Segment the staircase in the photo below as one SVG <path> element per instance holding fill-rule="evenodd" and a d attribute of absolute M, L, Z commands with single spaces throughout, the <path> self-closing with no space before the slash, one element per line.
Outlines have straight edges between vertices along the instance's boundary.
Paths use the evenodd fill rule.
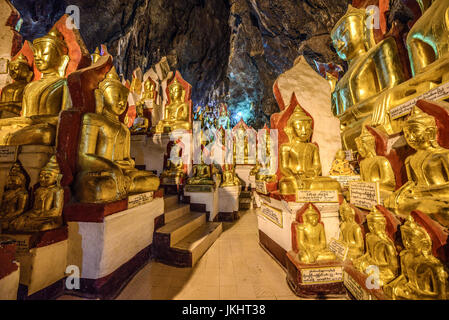
<path fill-rule="evenodd" d="M 242 190 L 239 197 L 239 211 L 242 211 L 252 209 L 252 204 L 254 200 L 253 197 L 253 193 L 250 191 L 244 191 Z"/>
<path fill-rule="evenodd" d="M 178 203 L 178 195 L 164 197 L 165 207 L 165 225 L 156 230 L 154 236 L 154 247 L 156 260 L 169 265 L 180 267 L 193 267 L 201 257 L 222 233 L 222 223 L 208 222 L 206 213 L 200 212 L 192 212 L 189 204 Z"/>

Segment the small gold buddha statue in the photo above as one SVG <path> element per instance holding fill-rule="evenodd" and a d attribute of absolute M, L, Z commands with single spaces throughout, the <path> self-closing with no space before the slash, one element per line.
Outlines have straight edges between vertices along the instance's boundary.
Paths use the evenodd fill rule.
<path fill-rule="evenodd" d="M 299 224 L 296 231 L 297 233 L 298 257 L 299 261 L 306 264 L 311 264 L 326 261 L 336 260 L 336 256 L 328 249 L 326 239 L 324 226 L 320 221 L 319 214 L 313 206 L 309 204 L 309 206 L 303 215 L 303 223 Z"/>
<path fill-rule="evenodd" d="M 203 157 L 203 153 L 201 153 L 201 163 L 193 166 L 193 173 L 192 177 L 188 179 L 187 184 L 190 185 L 215 185 L 211 172 L 211 166 L 204 163 Z"/>
<path fill-rule="evenodd" d="M 113 67 L 108 73 L 95 92 L 96 100 L 96 113 L 88 113 L 83 116 L 81 130 L 77 168 L 78 172 L 74 188 L 78 201 L 85 203 L 105 203 L 123 199 L 130 194 L 134 194 L 158 190 L 160 183 L 159 178 L 150 172 L 135 169 L 135 164 L 130 155 L 130 133 L 126 125 L 120 121 L 118 117 L 125 113 L 129 91 L 120 81 L 116 71 Z"/>
<path fill-rule="evenodd" d="M 366 253 L 362 256 L 353 260 L 353 264 L 356 269 L 363 273 L 369 272 L 370 266 L 376 266 L 379 270 L 379 274 L 378 285 L 381 287 L 397 277 L 399 270 L 398 257 L 394 242 L 389 237 L 386 232 L 386 220 L 383 214 L 374 207 L 372 211 L 367 216 L 367 222 L 369 230 L 365 237 L 366 249 Z"/>
<path fill-rule="evenodd" d="M 168 179 L 172 180 L 172 179 L 178 183 L 179 183 L 181 179 L 185 177 L 184 165 L 181 156 L 182 158 L 182 149 L 178 144 L 174 144 L 171 150 L 171 153 L 176 155 L 179 157 L 176 162 L 169 159 L 167 159 L 166 169 L 162 172 L 160 176 L 161 180 Z"/>
<path fill-rule="evenodd" d="M 220 186 L 221 187 L 225 187 L 238 186 L 240 185 L 240 181 L 235 172 L 235 168 L 234 166 L 229 164 L 225 164 L 224 166 L 223 173 L 223 180 Z"/>
<path fill-rule="evenodd" d="M 233 149 L 234 147 L 234 156 L 233 154 L 235 164 L 247 164 L 248 162 L 249 149 L 248 148 L 248 138 L 246 130 L 242 123 L 241 123 L 235 132 Z"/>
<path fill-rule="evenodd" d="M 361 181 L 370 182 L 379 182 L 380 192 L 390 193 L 394 191 L 396 186 L 396 182 L 394 173 L 390 163 L 387 158 L 376 154 L 376 146 L 375 137 L 364 127 L 362 130 L 361 135 L 356 139 L 356 143 L 358 151 L 363 160 L 359 161 Z"/>
<path fill-rule="evenodd" d="M 58 123 L 60 111 L 68 109 L 70 105 L 70 99 L 67 85 L 67 81 L 64 77 L 65 70 L 69 59 L 67 55 L 68 50 L 65 42 L 62 36 L 55 27 L 45 36 L 34 40 L 33 45 L 34 61 L 37 68 L 42 74 L 42 79 L 30 82 L 25 88 L 23 93 L 22 116 L 5 119 L 0 119 L 0 145 L 55 145 L 56 128 Z"/>
<path fill-rule="evenodd" d="M 434 117 L 424 112 L 415 105 L 411 114 L 405 122 L 403 131 L 406 140 L 409 146 L 418 151 L 406 159 L 405 163 L 408 180 L 406 183 L 385 201 L 385 206 L 395 213 L 401 215 L 409 215 L 411 211 L 418 210 L 425 213 L 445 226 L 449 228 L 449 150 L 441 147 L 438 143 L 437 138 L 437 130 L 436 122 Z"/>
<path fill-rule="evenodd" d="M 255 174 L 255 177 L 256 181 L 263 181 L 267 183 L 270 183 L 277 182 L 277 176 L 275 170 L 274 172 L 272 171 L 274 164 L 273 166 L 273 161 L 271 153 L 271 139 L 270 135 L 267 130 L 264 141 L 265 139 L 265 146 L 264 163 L 259 163 L 259 167 Z"/>
<path fill-rule="evenodd" d="M 8 177 L 7 177 L 5 189 L 3 194 L 0 209 L 0 231 L 8 229 L 9 223 L 22 214 L 27 208 L 29 198 L 29 194 L 26 185 L 26 180 L 24 171 L 18 163 L 14 163 L 10 170 Z"/>
<path fill-rule="evenodd" d="M 144 89 L 143 93 L 141 97 L 141 100 L 149 100 L 154 101 L 156 97 L 155 92 L 155 86 L 153 82 L 152 82 L 150 79 L 150 78 L 145 81 L 144 82 Z"/>
<path fill-rule="evenodd" d="M 149 125 L 149 121 L 144 115 L 143 109 L 143 105 L 139 102 L 136 106 L 136 111 L 137 115 L 135 119 L 131 128 L 129 129 L 131 133 L 135 134 L 140 133 L 145 133 L 148 131 Z"/>
<path fill-rule="evenodd" d="M 176 77 L 174 81 L 169 87 L 170 103 L 165 106 L 163 119 L 159 122 L 156 128 L 156 133 L 165 133 L 173 131 L 178 129 L 191 130 L 192 126 L 190 122 L 190 108 L 188 103 L 184 101 L 185 97 L 185 90 L 182 85 L 178 81 Z"/>
<path fill-rule="evenodd" d="M 23 92 L 27 84 L 32 80 L 33 72 L 29 66 L 27 58 L 21 53 L 16 59 L 8 63 L 9 74 L 13 82 L 5 86 L 1 91 L 0 104 L 1 118 L 19 117 L 22 109 Z"/>
<path fill-rule="evenodd" d="M 429 235 L 425 229 L 415 222 L 412 216 L 410 215 L 404 225 L 401 226 L 401 236 L 405 249 L 400 253 L 401 269 L 401 275 L 391 282 L 383 287 L 383 289 L 387 296 L 394 300 L 446 300 L 448 295 L 448 274 L 443 265 L 432 253 L 432 241 Z"/>
<path fill-rule="evenodd" d="M 355 220 L 355 209 L 353 208 L 344 200 L 339 210 L 342 222 L 340 224 L 340 232 L 339 241 L 343 243 L 348 249 L 347 258 L 348 260 L 352 260 L 361 256 L 364 254 L 364 240 L 362 231 L 361 227 Z"/>
<path fill-rule="evenodd" d="M 64 190 L 61 186 L 60 183 L 62 176 L 60 173 L 60 169 L 55 156 L 52 156 L 47 164 L 41 170 L 39 178 L 39 186 L 34 193 L 34 203 L 32 209 L 13 220 L 10 224 L 8 230 L 10 231 L 33 232 L 44 231 L 54 229 L 63 225 L 62 213 L 64 202 Z"/>
<path fill-rule="evenodd" d="M 346 154 L 343 150 L 339 150 L 336 155 L 331 167 L 329 174 L 331 176 L 339 176 L 356 175 L 356 174 L 351 167 L 349 162 L 346 158 Z"/>
<path fill-rule="evenodd" d="M 310 142 L 313 131 L 312 124 L 312 118 L 306 114 L 302 108 L 298 105 L 290 117 L 284 130 L 289 137 L 289 142 L 281 145 L 280 150 L 280 170 L 283 175 L 279 182 L 280 193 L 283 195 L 289 195 L 296 194 L 296 190 L 337 190 L 341 195 L 341 186 L 337 181 L 328 177 L 322 177 L 321 165 L 319 151 L 317 145 Z"/>

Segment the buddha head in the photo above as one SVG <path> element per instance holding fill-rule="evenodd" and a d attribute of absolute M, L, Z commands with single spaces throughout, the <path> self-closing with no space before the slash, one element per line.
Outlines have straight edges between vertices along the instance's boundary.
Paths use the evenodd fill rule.
<path fill-rule="evenodd" d="M 43 187 L 48 187 L 56 184 L 59 183 L 60 178 L 61 178 L 59 165 L 56 159 L 56 156 L 52 156 L 49 161 L 42 169 L 40 173 L 39 178 L 40 186 Z"/>
<path fill-rule="evenodd" d="M 108 73 L 105 78 L 99 85 L 99 90 L 102 95 L 103 99 L 103 110 L 97 110 L 97 112 L 103 111 L 104 112 L 112 112 L 114 116 L 119 116 L 123 114 L 126 110 L 129 92 L 129 89 L 124 86 L 120 81 L 119 77 L 116 71 L 114 66 Z"/>
<path fill-rule="evenodd" d="M 355 140 L 357 147 L 358 151 L 362 158 L 369 158 L 376 155 L 376 146 L 375 137 L 367 130 L 365 126 L 364 125 L 360 136 L 357 138 Z"/>
<path fill-rule="evenodd" d="M 6 189 L 9 190 L 25 189 L 26 181 L 25 175 L 23 170 L 19 164 L 18 163 L 14 163 L 11 169 L 7 178 L 6 185 Z"/>
<path fill-rule="evenodd" d="M 368 226 L 370 233 L 373 233 L 379 236 L 381 235 L 385 235 L 386 233 L 386 221 L 385 217 L 378 209 L 374 207 L 371 212 L 367 215 L 367 220 Z"/>
<path fill-rule="evenodd" d="M 354 222 L 355 220 L 355 210 L 344 200 L 339 210 L 341 218 L 342 218 L 343 222 Z"/>
<path fill-rule="evenodd" d="M 313 132 L 312 124 L 313 122 L 312 118 L 306 114 L 304 110 L 298 105 L 295 109 L 293 113 L 287 123 L 287 127 L 292 134 L 295 136 L 302 142 L 309 142 Z"/>
<path fill-rule="evenodd" d="M 28 82 L 32 80 L 31 79 L 33 75 L 33 73 L 28 64 L 28 61 L 26 57 L 21 53 L 16 59 L 8 63 L 8 68 L 10 77 L 15 81 L 24 81 Z"/>
<path fill-rule="evenodd" d="M 416 106 L 414 106 L 410 115 L 406 121 L 404 125 L 404 136 L 409 146 L 416 150 L 425 150 L 431 147 L 438 147 L 437 136 L 437 130 L 436 121 L 434 117 L 424 112 Z"/>
<path fill-rule="evenodd" d="M 367 51 L 365 41 L 366 43 L 366 13 L 365 9 L 357 9 L 350 5 L 346 13 L 336 24 L 331 33 L 331 37 L 333 45 L 341 59 L 347 61 L 351 60 L 358 55 Z"/>
<path fill-rule="evenodd" d="M 315 208 L 311 205 L 309 205 L 303 216 L 305 225 L 306 224 L 309 224 L 313 226 L 316 226 L 319 222 L 319 215 Z"/>
<path fill-rule="evenodd" d="M 182 101 L 182 97 L 184 92 L 184 89 L 182 85 L 178 81 L 176 77 L 174 81 L 169 87 L 169 91 L 170 97 L 172 102 L 175 101 L 177 102 Z"/>
<path fill-rule="evenodd" d="M 414 218 L 410 214 L 407 218 L 407 220 L 401 228 L 401 234 L 402 240 L 406 250 L 412 250 L 416 255 L 422 253 L 427 255 L 431 254 L 432 246 L 432 241 L 429 235 L 425 229 L 415 222 Z"/>
<path fill-rule="evenodd" d="M 346 156 L 345 152 L 341 149 L 336 153 L 335 159 L 341 161 L 342 161 L 346 160 Z"/>
<path fill-rule="evenodd" d="M 68 52 L 66 44 L 61 33 L 54 27 L 47 35 L 36 39 L 33 42 L 33 49 L 35 64 L 38 70 L 45 75 L 47 74 L 63 76 L 65 67 L 68 61 L 67 51 Z"/>

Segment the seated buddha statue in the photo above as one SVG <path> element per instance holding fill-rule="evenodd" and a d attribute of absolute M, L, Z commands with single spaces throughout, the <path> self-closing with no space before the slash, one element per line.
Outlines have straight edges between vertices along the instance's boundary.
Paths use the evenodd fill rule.
<path fill-rule="evenodd" d="M 279 182 L 280 193 L 283 195 L 290 195 L 295 194 L 298 189 L 306 190 L 337 190 L 341 195 L 341 186 L 336 180 L 326 177 L 321 177 L 321 164 L 318 146 L 310 142 L 313 130 L 312 125 L 312 118 L 306 114 L 302 108 L 298 105 L 290 117 L 284 130 L 289 136 L 289 142 L 285 143 L 280 146 L 280 170 L 283 175 Z"/>
<path fill-rule="evenodd" d="M 201 163 L 193 166 L 193 173 L 192 177 L 188 179 L 187 184 L 190 185 L 215 185 L 215 183 L 212 176 L 211 170 L 211 166 L 207 164 L 205 164 L 203 159 L 203 155 L 201 153 Z"/>
<path fill-rule="evenodd" d="M 177 161 L 173 161 L 167 158 L 167 162 L 166 169 L 161 173 L 160 177 L 162 181 L 166 178 L 172 180 L 172 179 L 178 182 L 186 175 L 184 169 L 184 165 L 181 157 L 182 155 L 182 149 L 178 144 L 174 144 L 169 153 L 174 154 L 178 157 Z"/>
<path fill-rule="evenodd" d="M 370 182 L 379 182 L 380 192 L 390 193 L 395 190 L 396 182 L 394 173 L 390 163 L 387 158 L 376 154 L 376 146 L 375 137 L 364 127 L 360 136 L 356 139 L 356 143 L 358 151 L 363 160 L 359 161 L 361 181 Z"/>
<path fill-rule="evenodd" d="M 348 70 L 336 84 L 332 96 L 332 109 L 341 120 L 343 144 L 346 148 L 356 149 L 353 144 L 354 138 L 360 134 L 362 123 L 370 117 L 375 106 L 376 98 L 386 90 L 404 81 L 405 77 L 399 57 L 396 43 L 394 37 L 388 37 L 375 45 L 373 29 L 366 28 L 367 13 L 365 9 L 356 9 L 350 5 L 346 13 L 336 24 L 331 33 L 333 44 L 340 58 L 348 63 Z"/>
<path fill-rule="evenodd" d="M 145 116 L 144 118 L 143 109 L 143 105 L 139 103 L 139 104 L 136 105 L 136 111 L 137 115 L 130 130 L 130 132 L 134 134 L 141 133 L 145 133 L 148 131 L 149 125 L 149 121 Z"/>
<path fill-rule="evenodd" d="M 256 181 L 263 181 L 269 183 L 277 181 L 277 177 L 274 166 L 273 162 L 274 158 L 271 154 L 271 138 L 268 132 L 265 136 L 265 144 L 264 153 L 262 156 L 263 160 L 263 163 L 259 163 L 259 167 L 255 174 Z"/>
<path fill-rule="evenodd" d="M 352 175 L 356 175 L 356 174 L 351 167 L 349 162 L 346 158 L 346 154 L 343 150 L 339 150 L 336 155 L 328 175 L 333 176 Z"/>
<path fill-rule="evenodd" d="M 19 216 L 10 223 L 8 230 L 12 231 L 31 232 L 45 231 L 57 228 L 63 225 L 62 213 L 64 202 L 64 189 L 60 186 L 60 181 L 62 177 L 60 173 L 60 169 L 55 156 L 52 156 L 47 164 L 42 169 L 39 176 L 39 186 L 34 193 L 34 203 L 32 209 Z"/>
<path fill-rule="evenodd" d="M 401 275 L 382 288 L 388 297 L 394 300 L 446 300 L 448 295 L 448 274 L 440 260 L 433 256 L 432 251 L 432 241 L 426 230 L 414 221 L 413 217 L 410 215 L 404 225 L 401 226 L 401 236 L 405 249 L 400 253 L 401 269 Z"/>
<path fill-rule="evenodd" d="M 424 112 L 415 105 L 411 114 L 405 122 L 403 131 L 406 140 L 409 146 L 418 151 L 406 159 L 405 164 L 408 180 L 405 184 L 387 199 L 384 204 L 388 208 L 395 213 L 401 215 L 409 215 L 411 211 L 418 210 L 425 213 L 445 226 L 449 228 L 449 150 L 442 147 L 438 144 L 437 137 L 437 129 L 436 122 L 434 117 Z"/>
<path fill-rule="evenodd" d="M 26 86 L 31 80 L 33 76 L 33 71 L 30 69 L 27 58 L 21 53 L 16 59 L 8 63 L 9 74 L 13 82 L 5 86 L 1 91 L 0 104 L 1 118 L 18 117 L 22 109 L 23 92 Z"/>
<path fill-rule="evenodd" d="M 224 167 L 222 177 L 223 175 L 223 180 L 220 186 L 221 187 L 239 186 L 240 185 L 240 181 L 235 172 L 235 168 L 234 166 L 229 164 L 225 164 Z"/>
<path fill-rule="evenodd" d="M 67 55 L 67 47 L 61 34 L 54 27 L 47 35 L 33 40 L 33 50 L 36 68 L 42 73 L 42 79 L 31 82 L 24 88 L 22 108 L 22 115 L 19 117 L 0 119 L 0 145 L 55 145 L 56 129 L 60 111 L 68 109 L 70 102 L 67 81 L 63 76 L 69 59 Z"/>
<path fill-rule="evenodd" d="M 135 169 L 135 164 L 130 155 L 130 133 L 125 124 L 118 119 L 126 110 L 128 95 L 129 91 L 120 81 L 114 67 L 108 73 L 105 79 L 99 84 L 99 88 L 95 90 L 96 102 L 96 113 L 87 113 L 82 118 L 77 167 L 77 174 L 74 187 L 77 199 L 84 203 L 104 203 L 123 199 L 130 194 L 134 194 L 158 190 L 160 182 L 158 177 L 150 172 Z"/>
<path fill-rule="evenodd" d="M 10 170 L 8 177 L 7 177 L 5 189 L 2 197 L 2 201 L 0 207 L 0 231 L 8 229 L 9 223 L 23 213 L 27 207 L 29 198 L 29 194 L 26 185 L 26 180 L 24 172 L 20 165 L 18 163 L 14 163 Z"/>
<path fill-rule="evenodd" d="M 141 100 L 146 101 L 146 100 L 155 101 L 155 86 L 153 82 L 149 79 L 147 79 L 144 83 L 143 87 L 144 89 L 143 93 L 141 97 Z"/>
<path fill-rule="evenodd" d="M 361 227 L 355 220 L 355 210 L 344 200 L 343 204 L 341 205 L 339 210 L 341 219 L 340 228 L 340 232 L 339 241 L 341 242 L 348 248 L 347 259 L 352 260 L 361 256 L 364 254 L 364 240 L 362 231 Z"/>
<path fill-rule="evenodd" d="M 362 256 L 353 260 L 353 264 L 356 269 L 363 273 L 369 272 L 371 266 L 376 266 L 379 270 L 379 277 L 378 285 L 381 287 L 396 278 L 399 271 L 399 267 L 397 253 L 394 243 L 389 237 L 386 232 L 386 220 L 383 214 L 376 209 L 378 208 L 374 208 L 367 216 L 367 222 L 369 230 L 365 237 L 366 249 L 366 253 Z"/>
<path fill-rule="evenodd" d="M 156 133 L 165 133 L 173 131 L 178 129 L 191 130 L 192 126 L 190 122 L 190 108 L 188 103 L 184 101 L 185 91 L 182 85 L 178 81 L 176 77 L 174 81 L 169 87 L 170 103 L 165 106 L 163 118 L 158 124 L 156 128 Z"/>
<path fill-rule="evenodd" d="M 303 223 L 299 224 L 296 231 L 297 233 L 298 257 L 299 261 L 306 264 L 310 264 L 325 261 L 336 260 L 336 256 L 329 250 L 327 246 L 324 226 L 320 221 L 319 214 L 313 206 L 309 204 L 309 206 L 303 215 Z"/>

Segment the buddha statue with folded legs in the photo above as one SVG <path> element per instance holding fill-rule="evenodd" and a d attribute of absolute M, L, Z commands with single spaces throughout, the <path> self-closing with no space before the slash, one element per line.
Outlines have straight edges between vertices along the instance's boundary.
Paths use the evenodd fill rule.
<path fill-rule="evenodd" d="M 207 164 L 204 163 L 203 154 L 202 152 L 201 155 L 201 163 L 193 166 L 193 173 L 192 177 L 188 179 L 187 184 L 190 185 L 215 185 L 211 172 L 211 166 Z"/>
<path fill-rule="evenodd" d="M 143 111 L 143 105 L 139 102 L 136 107 L 136 111 L 137 115 L 130 130 L 131 133 L 136 134 L 141 133 L 145 133 L 148 131 L 149 125 L 149 120 L 144 116 Z"/>
<path fill-rule="evenodd" d="M 355 209 L 353 208 L 344 200 L 343 204 L 341 205 L 339 210 L 341 219 L 340 228 L 340 232 L 339 241 L 344 244 L 345 247 L 348 248 L 347 259 L 352 260 L 361 256 L 364 254 L 364 240 L 362 231 L 361 227 L 355 220 Z"/>
<path fill-rule="evenodd" d="M 409 146 L 416 150 L 416 153 L 408 157 L 405 162 L 408 181 L 385 201 L 385 206 L 397 214 L 406 216 L 416 209 L 425 213 L 446 227 L 449 227 L 449 150 L 440 146 L 437 140 L 437 130 L 436 122 L 434 117 L 424 112 L 415 105 L 411 114 L 405 122 L 403 131 L 406 140 Z"/>
<path fill-rule="evenodd" d="M 223 170 L 223 180 L 220 186 L 221 187 L 239 186 L 240 185 L 240 181 L 235 172 L 235 166 L 229 164 L 225 164 Z"/>
<path fill-rule="evenodd" d="M 33 76 L 33 72 L 29 66 L 27 58 L 22 53 L 14 60 L 8 63 L 9 74 L 13 82 L 7 85 L 1 90 L 0 105 L 1 118 L 19 117 L 22 110 L 23 93 L 26 86 L 31 80 Z"/>
<path fill-rule="evenodd" d="M 340 195 L 342 192 L 340 184 L 335 180 L 331 178 L 321 176 L 322 170 L 318 146 L 310 142 L 313 131 L 312 122 L 312 118 L 306 114 L 302 108 L 298 105 L 290 117 L 284 130 L 289 137 L 289 142 L 285 143 L 280 146 L 280 170 L 283 175 L 279 182 L 280 193 L 283 195 L 295 195 L 297 190 L 337 190 Z"/>
<path fill-rule="evenodd" d="M 355 173 L 351 167 L 349 162 L 346 158 L 346 154 L 343 150 L 339 150 L 336 155 L 331 167 L 329 174 L 331 176 L 340 176 L 355 175 Z"/>
<path fill-rule="evenodd" d="M 70 102 L 67 81 L 64 77 L 65 69 L 69 60 L 67 46 L 62 36 L 55 27 L 46 35 L 33 41 L 34 62 L 37 68 L 42 74 L 42 79 L 30 82 L 25 88 L 23 93 L 22 114 L 20 117 L 16 117 L 4 119 L 0 119 L 0 145 L 55 145 L 56 130 L 60 112 L 69 108 Z"/>
<path fill-rule="evenodd" d="M 180 183 L 182 179 L 186 176 L 184 169 L 184 165 L 182 159 L 182 149 L 179 145 L 175 143 L 172 147 L 170 151 L 171 154 L 176 155 L 177 159 L 171 160 L 167 158 L 166 169 L 161 173 L 160 177 L 162 182 L 169 180 L 173 181 L 177 183 Z"/>
<path fill-rule="evenodd" d="M 116 71 L 112 68 L 96 90 L 96 113 L 87 113 L 82 118 L 77 169 L 78 173 L 75 182 L 74 189 L 78 201 L 85 203 L 104 203 L 124 199 L 129 195 L 158 190 L 160 183 L 159 178 L 150 172 L 135 169 L 135 164 L 130 155 L 130 132 L 124 123 L 118 118 L 125 112 L 128 98 L 128 89 L 120 81 Z"/>
<path fill-rule="evenodd" d="M 263 181 L 269 183 L 276 182 L 277 178 L 273 162 L 275 154 L 272 158 L 271 142 L 271 138 L 269 133 L 266 131 L 265 140 L 264 138 L 265 144 L 264 149 L 265 151 L 262 157 L 263 159 L 262 163 L 258 162 L 258 165 L 256 165 L 257 170 L 255 174 L 256 181 Z"/>

